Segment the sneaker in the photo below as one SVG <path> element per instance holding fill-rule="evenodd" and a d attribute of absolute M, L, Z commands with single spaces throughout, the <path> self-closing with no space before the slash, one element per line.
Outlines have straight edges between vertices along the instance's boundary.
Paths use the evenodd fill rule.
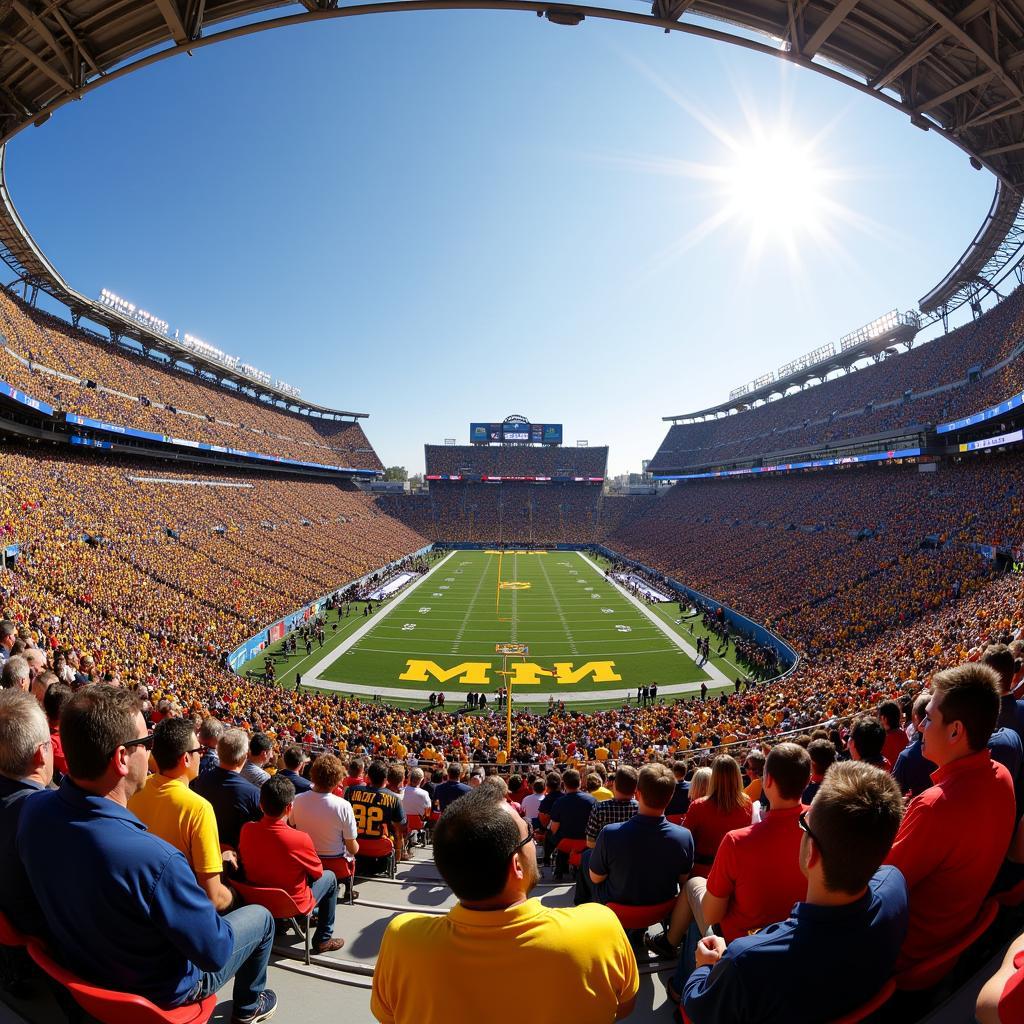
<path fill-rule="evenodd" d="M 344 939 L 338 938 L 331 938 L 315 947 L 316 954 L 324 954 L 340 950 L 344 945 Z"/>
<path fill-rule="evenodd" d="M 669 941 L 666 933 L 662 932 L 663 933 L 653 936 L 648 933 L 644 938 L 644 944 L 647 950 L 655 954 L 660 958 L 665 959 L 674 959 L 678 957 L 679 953 L 679 947 L 672 945 Z"/>
<path fill-rule="evenodd" d="M 244 1016 L 233 1014 L 230 1024 L 258 1024 L 271 1018 L 275 1013 L 278 1001 L 275 993 L 269 989 L 265 989 L 259 996 L 256 1008 L 252 1013 Z"/>

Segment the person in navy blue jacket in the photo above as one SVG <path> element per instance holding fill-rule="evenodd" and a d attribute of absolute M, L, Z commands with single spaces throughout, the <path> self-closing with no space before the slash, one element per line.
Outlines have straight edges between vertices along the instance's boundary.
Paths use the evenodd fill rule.
<path fill-rule="evenodd" d="M 251 1024 L 268 1019 L 276 1009 L 276 995 L 266 987 L 266 970 L 274 935 L 274 921 L 263 907 L 247 906 L 221 917 L 197 882 L 183 854 L 151 833 L 125 805 L 145 781 L 151 741 L 137 696 L 117 686 L 89 685 L 76 694 L 62 711 L 60 729 L 69 770 L 59 790 L 40 793 L 24 803 L 17 836 L 18 852 L 46 922 L 56 958 L 85 980 L 106 988 L 140 994 L 163 1009 L 200 1001 L 234 977 L 232 1024 Z"/>
<path fill-rule="evenodd" d="M 879 990 L 891 975 L 910 921 L 906 880 L 894 866 L 880 866 L 888 854 L 903 815 L 903 799 L 898 786 L 887 772 L 863 762 L 842 762 L 830 767 L 810 807 L 799 819 L 804 832 L 799 853 L 801 868 L 808 880 L 807 897 L 795 905 L 788 919 L 728 944 L 718 936 L 702 938 L 697 948 L 696 968 L 685 984 L 682 1002 L 692 1024 L 728 1021 L 732 1024 L 789 1024 L 798 1019 L 804 1024 L 829 1021 L 849 1013 Z"/>

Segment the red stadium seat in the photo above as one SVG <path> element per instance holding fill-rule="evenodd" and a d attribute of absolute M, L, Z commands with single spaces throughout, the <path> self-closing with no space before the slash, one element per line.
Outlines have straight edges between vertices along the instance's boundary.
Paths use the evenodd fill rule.
<path fill-rule="evenodd" d="M 425 826 L 425 819 L 419 815 L 409 814 L 407 817 L 407 834 L 410 838 L 415 833 L 419 833 L 422 847 L 426 845 Z"/>
<path fill-rule="evenodd" d="M 255 886 L 242 882 L 232 881 L 233 886 L 246 903 L 265 907 L 275 919 L 288 921 L 298 934 L 303 937 L 305 949 L 305 961 L 308 966 L 311 962 L 310 947 L 311 942 L 310 915 L 302 913 L 292 898 L 281 889 Z"/>
<path fill-rule="evenodd" d="M 582 853 L 587 847 L 586 839 L 563 839 L 558 842 L 556 849 L 561 852 L 568 854 L 570 867 L 576 868 L 580 865 Z"/>
<path fill-rule="evenodd" d="M 216 1008 L 217 998 L 214 993 L 201 1002 L 167 1010 L 158 1007 L 142 996 L 106 989 L 87 983 L 56 962 L 39 942 L 34 940 L 29 943 L 29 955 L 41 970 L 66 989 L 81 1008 L 101 1024 L 206 1024 Z"/>
<path fill-rule="evenodd" d="M 606 905 L 618 918 L 624 929 L 643 929 L 663 921 L 671 915 L 677 901 L 673 899 L 656 905 L 634 906 L 610 902 Z"/>
<path fill-rule="evenodd" d="M 672 823 L 677 825 L 682 826 L 684 821 L 685 815 L 680 815 L 666 815 L 667 820 Z"/>
<path fill-rule="evenodd" d="M 394 879 L 396 872 L 396 866 L 395 847 L 393 841 L 387 836 L 377 839 L 359 838 L 359 855 L 372 858 L 387 858 L 387 868 L 388 878 Z"/>
<path fill-rule="evenodd" d="M 949 973 L 962 953 L 985 933 L 991 925 L 998 913 L 999 905 L 995 899 L 990 898 L 983 905 L 976 920 L 961 936 L 957 941 L 935 956 L 898 973 L 895 978 L 895 987 L 901 991 L 917 991 L 929 988 L 937 984 Z"/>
<path fill-rule="evenodd" d="M 321 863 L 325 869 L 333 871 L 339 882 L 354 876 L 354 867 L 352 863 L 344 857 L 320 857 Z M 349 897 L 348 901 L 350 905 L 354 902 L 353 890 L 354 888 L 351 884 L 348 888 Z"/>
<path fill-rule="evenodd" d="M 829 1024 L 858 1024 L 884 1005 L 892 996 L 896 989 L 896 980 L 891 977 L 872 998 L 858 1008 L 843 1016 L 832 1020 Z"/>

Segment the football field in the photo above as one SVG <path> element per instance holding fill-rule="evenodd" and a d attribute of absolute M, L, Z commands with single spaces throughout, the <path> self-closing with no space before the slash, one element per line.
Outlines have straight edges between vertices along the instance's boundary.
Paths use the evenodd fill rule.
<path fill-rule="evenodd" d="M 485 692 L 491 697 L 509 681 L 519 702 L 547 702 L 550 693 L 565 699 L 616 699 L 654 682 L 663 694 L 697 691 L 703 679 L 713 688 L 728 682 L 714 664 L 700 668 L 695 664 L 692 638 L 674 603 L 651 607 L 631 597 L 607 579 L 591 558 L 578 551 L 452 551 L 423 577 L 376 612 L 303 673 L 303 684 L 397 697 L 443 690 L 450 701 L 470 692 Z M 529 653 L 503 659 L 496 644 L 525 644 Z"/>

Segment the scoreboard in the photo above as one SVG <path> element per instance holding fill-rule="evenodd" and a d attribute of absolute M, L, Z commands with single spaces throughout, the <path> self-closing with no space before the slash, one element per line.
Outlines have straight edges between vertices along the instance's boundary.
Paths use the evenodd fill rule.
<path fill-rule="evenodd" d="M 562 424 L 552 424 L 514 423 L 470 423 L 470 441 L 474 444 L 505 443 L 527 443 L 557 445 L 562 443 L 563 433 Z"/>

